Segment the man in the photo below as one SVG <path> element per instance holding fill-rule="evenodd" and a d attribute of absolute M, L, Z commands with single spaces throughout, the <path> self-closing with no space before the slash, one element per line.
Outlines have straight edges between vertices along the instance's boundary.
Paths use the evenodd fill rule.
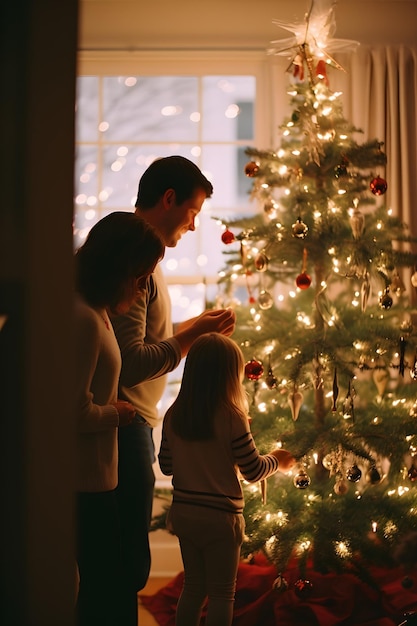
<path fill-rule="evenodd" d="M 196 338 L 207 332 L 217 332 L 227 335 L 232 334 L 235 324 L 235 314 L 229 310 L 209 310 L 182 324 L 173 332 L 169 294 L 159 265 L 148 281 L 145 289 L 139 293 L 136 302 L 126 315 L 116 317 L 112 320 L 122 355 L 122 367 L 119 397 L 132 403 L 137 411 L 134 421 L 119 432 L 119 483 L 117 489 L 122 531 L 122 547 L 127 579 L 125 591 L 132 617 L 132 626 L 137 625 L 137 592 L 145 586 L 150 572 L 149 524 L 151 520 L 155 477 L 152 466 L 155 460 L 152 430 L 161 420 L 157 407 L 165 388 L 167 374 L 176 368 Z M 195 230 L 195 220 L 206 198 L 212 195 L 213 187 L 195 164 L 180 155 L 154 160 L 140 179 L 135 212 L 155 227 L 166 247 L 175 247 L 183 234 Z"/>

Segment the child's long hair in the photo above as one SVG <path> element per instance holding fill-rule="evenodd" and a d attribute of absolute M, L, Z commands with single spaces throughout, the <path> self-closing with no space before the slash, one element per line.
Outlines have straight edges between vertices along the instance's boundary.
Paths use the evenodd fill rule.
<path fill-rule="evenodd" d="M 188 440 L 205 440 L 213 437 L 215 431 L 214 427 L 216 416 L 221 412 L 224 416 L 236 414 L 242 415 L 247 413 L 247 398 L 242 382 L 244 371 L 244 360 L 241 350 L 233 340 L 218 333 L 207 333 L 199 337 L 192 345 L 186 358 L 181 386 L 178 396 L 168 411 L 171 416 L 173 431 L 182 438 Z"/>

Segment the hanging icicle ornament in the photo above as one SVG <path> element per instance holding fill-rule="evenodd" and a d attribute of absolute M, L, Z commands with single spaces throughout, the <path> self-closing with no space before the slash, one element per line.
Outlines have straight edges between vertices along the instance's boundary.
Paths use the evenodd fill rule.
<path fill-rule="evenodd" d="M 245 166 L 244 171 L 246 176 L 251 178 L 256 177 L 259 173 L 260 168 L 258 164 L 254 161 L 249 161 Z"/>
<path fill-rule="evenodd" d="M 223 243 L 227 245 L 230 244 L 235 241 L 235 236 L 233 232 L 228 229 L 227 229 L 222 233 L 221 238 Z"/>
<path fill-rule="evenodd" d="M 371 180 L 370 184 L 370 188 L 372 193 L 377 196 L 380 196 L 386 193 L 388 186 L 387 181 L 381 177 L 377 176 Z"/>
<path fill-rule="evenodd" d="M 317 390 L 323 387 L 323 378 L 322 374 L 323 370 L 323 367 L 317 354 L 316 357 L 314 357 L 312 361 L 314 374 L 313 375 L 313 380 L 314 388 Z"/>
<path fill-rule="evenodd" d="M 309 288 L 311 284 L 312 280 L 310 276 L 306 271 L 307 261 L 307 250 L 308 249 L 304 248 L 303 253 L 302 272 L 296 278 L 296 284 L 299 289 L 304 290 Z"/>
<path fill-rule="evenodd" d="M 333 403 L 332 408 L 332 412 L 336 412 L 337 411 L 337 407 L 336 403 L 338 398 L 339 390 L 337 376 L 337 368 L 335 368 L 334 373 L 333 383 L 332 394 Z"/>
<path fill-rule="evenodd" d="M 266 479 L 262 479 L 260 482 L 262 504 L 265 505 L 267 501 L 267 481 Z"/>
<path fill-rule="evenodd" d="M 352 424 L 354 421 L 354 393 L 350 379 L 349 381 L 347 394 L 343 403 L 343 419 L 351 421 Z"/>
<path fill-rule="evenodd" d="M 366 272 L 361 287 L 361 308 L 362 312 L 365 312 L 367 305 L 370 293 L 370 287 L 369 272 Z"/>
<path fill-rule="evenodd" d="M 250 283 L 250 278 L 252 274 L 251 273 L 248 269 L 245 273 L 246 288 L 248 293 L 248 298 L 249 304 L 254 304 L 256 303 L 256 299 L 253 295 Z"/>
<path fill-rule="evenodd" d="M 294 389 L 288 396 L 288 403 L 290 407 L 293 421 L 297 421 L 299 414 L 302 404 L 303 399 L 303 395 L 298 389 L 296 385 L 294 385 Z"/>
<path fill-rule="evenodd" d="M 262 376 L 264 371 L 263 364 L 259 361 L 254 358 L 245 364 L 245 376 L 250 380 L 259 380 Z"/>
<path fill-rule="evenodd" d="M 399 365 L 399 372 L 402 377 L 404 377 L 405 367 L 405 357 L 406 341 L 405 339 L 402 335 L 400 338 L 400 347 L 399 354 L 400 352 Z"/>
<path fill-rule="evenodd" d="M 308 231 L 308 226 L 302 221 L 301 217 L 298 217 L 297 221 L 293 224 L 292 225 L 292 232 L 293 236 L 300 239 L 304 239 L 307 235 Z"/>
<path fill-rule="evenodd" d="M 364 231 L 365 223 L 365 217 L 358 208 L 358 199 L 354 199 L 353 203 L 354 207 L 349 220 L 353 235 L 355 239 L 359 239 Z"/>
<path fill-rule="evenodd" d="M 392 306 L 393 304 L 393 300 L 389 292 L 389 287 L 386 287 L 383 293 L 380 297 L 379 300 L 379 304 L 381 308 L 385 310 L 389 310 Z"/>

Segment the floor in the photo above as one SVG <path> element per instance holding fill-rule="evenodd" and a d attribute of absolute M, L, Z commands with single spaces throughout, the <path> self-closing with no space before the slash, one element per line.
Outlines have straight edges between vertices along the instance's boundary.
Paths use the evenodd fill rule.
<path fill-rule="evenodd" d="M 172 577 L 168 578 L 150 578 L 146 586 L 141 592 L 146 595 L 152 595 L 172 580 Z M 139 598 L 138 622 L 139 626 L 158 626 L 158 624 L 153 617 L 141 604 Z"/>

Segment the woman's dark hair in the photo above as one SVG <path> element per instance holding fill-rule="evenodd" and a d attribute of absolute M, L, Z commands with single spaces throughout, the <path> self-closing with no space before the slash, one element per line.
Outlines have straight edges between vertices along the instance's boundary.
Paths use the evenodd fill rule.
<path fill-rule="evenodd" d="M 108 306 L 112 308 L 121 302 L 125 293 L 126 284 L 129 279 L 146 276 L 152 272 L 156 264 L 164 255 L 164 244 L 153 227 L 147 222 L 134 213 L 126 212 L 113 212 L 96 223 L 91 229 L 84 244 L 76 252 L 76 288 L 91 306 Z"/>
<path fill-rule="evenodd" d="M 185 157 L 176 155 L 157 159 L 149 166 L 140 179 L 137 199 L 135 207 L 145 210 L 153 207 L 168 189 L 173 189 L 176 194 L 176 202 L 178 205 L 190 199 L 198 189 L 204 190 L 207 198 L 212 196 L 213 191 L 213 187 L 211 183 L 194 163 Z"/>

